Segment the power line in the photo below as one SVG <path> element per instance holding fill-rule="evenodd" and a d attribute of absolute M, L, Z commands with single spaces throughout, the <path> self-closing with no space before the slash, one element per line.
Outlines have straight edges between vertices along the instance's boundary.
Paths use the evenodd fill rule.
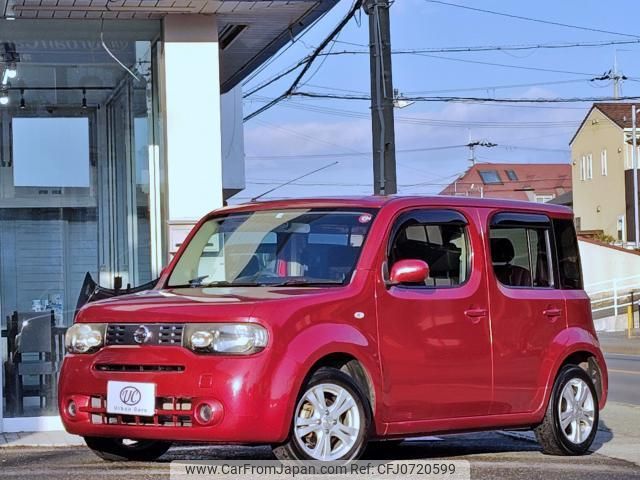
<path fill-rule="evenodd" d="M 371 157 L 372 152 L 354 152 L 352 153 L 330 153 L 308 154 L 291 154 L 269 155 L 248 155 L 244 158 L 248 160 L 274 160 L 312 158 L 316 159 L 327 158 Z M 468 147 L 468 143 L 464 145 L 456 145 L 432 147 L 422 147 L 407 149 L 398 149 L 396 153 L 417 153 L 433 151 L 440 151 L 464 148 Z M 560 153 L 566 154 L 570 151 L 566 149 L 559 149 L 539 147 L 518 146 L 510 145 L 495 145 L 498 147 L 510 150 L 527 150 L 539 152 Z"/>
<path fill-rule="evenodd" d="M 254 160 L 279 160 L 287 158 L 293 159 L 300 158 L 333 158 L 356 157 L 369 157 L 374 154 L 371 152 L 354 152 L 352 153 L 338 153 L 316 154 L 294 154 L 272 155 L 255 155 L 257 156 L 248 155 L 244 158 Z M 402 149 L 396 151 L 399 153 L 413 153 L 431 151 L 438 151 L 461 148 L 465 148 L 467 145 L 452 145 L 448 146 L 429 147 L 409 149 Z"/>
<path fill-rule="evenodd" d="M 589 102 L 618 102 L 628 100 L 639 100 L 640 96 L 628 96 L 616 98 L 612 97 L 585 97 L 557 98 L 502 98 L 480 97 L 444 96 L 434 96 L 432 97 L 420 96 L 414 97 L 403 97 L 403 100 L 417 102 L 452 102 L 456 101 L 475 102 L 517 103 L 566 103 Z M 292 92 L 290 96 L 297 96 L 311 98 L 322 98 L 338 100 L 351 100 L 370 101 L 369 96 L 349 95 L 339 95 L 325 94 L 314 92 L 299 92 Z"/>
<path fill-rule="evenodd" d="M 438 55 L 434 55 L 422 53 L 415 53 L 416 56 L 424 57 L 443 60 L 458 62 L 500 67 L 505 68 L 519 69 L 523 70 L 544 72 L 549 73 L 557 73 L 579 75 L 593 77 L 597 76 L 599 74 L 551 69 L 540 67 L 525 66 L 492 62 L 456 58 Z"/>
<path fill-rule="evenodd" d="M 395 115 L 396 122 L 405 124 L 418 125 L 467 128 L 471 127 L 482 128 L 574 128 L 579 124 L 578 120 L 571 122 L 566 121 L 544 122 L 494 122 L 445 120 Z M 290 108 L 346 118 L 359 118 L 364 119 L 369 118 L 369 114 L 364 112 L 305 104 L 289 100 L 280 104 L 281 107 Z M 503 107 L 513 107 L 517 105 L 504 104 Z M 529 107 L 527 104 L 522 107 Z M 539 107 L 542 108 L 552 108 L 550 107 Z M 272 99 L 266 99 L 267 102 Z"/>
<path fill-rule="evenodd" d="M 462 9 L 511 18 L 520 20 L 545 24 L 580 30 L 594 32 L 637 38 L 640 38 L 639 35 L 610 31 L 591 27 L 587 27 L 535 18 L 501 12 L 447 2 L 440 0 L 423 0 L 429 3 L 433 3 Z"/>
<path fill-rule="evenodd" d="M 244 117 L 243 121 L 246 122 L 258 115 L 269 109 L 291 95 L 299 85 L 302 79 L 311 67 L 320 54 L 326 47 L 342 30 L 355 15 L 362 5 L 362 0 L 354 0 L 352 7 L 335 28 L 331 32 L 309 56 L 302 69 L 289 88 L 281 95 L 269 103 L 261 107 L 257 110 Z"/>
<path fill-rule="evenodd" d="M 323 182 L 292 182 L 287 185 L 302 186 L 327 186 L 350 187 L 370 187 L 372 183 L 331 182 L 333 183 Z M 518 191 L 528 184 L 532 183 L 567 180 L 567 177 L 551 177 L 549 178 L 535 179 L 519 181 L 519 180 L 508 183 L 516 183 L 521 185 L 515 186 L 511 189 L 504 188 L 491 190 L 492 191 Z M 398 184 L 398 187 L 406 188 L 411 187 L 434 186 L 450 186 L 454 181 L 446 183 L 424 182 L 405 184 Z M 252 185 L 275 185 L 286 180 L 275 179 L 272 181 L 248 181 L 245 183 Z M 459 186 L 463 186 L 476 184 L 479 182 L 470 182 L 456 182 Z"/>
<path fill-rule="evenodd" d="M 410 55 L 418 53 L 466 53 L 500 51 L 516 51 L 546 49 L 585 48 L 595 48 L 607 46 L 622 45 L 631 45 L 640 43 L 640 39 L 635 40 L 606 40 L 586 42 L 579 41 L 573 42 L 558 42 L 523 44 L 487 45 L 461 46 L 437 47 L 421 48 L 399 49 L 391 50 L 394 55 Z M 344 50 L 346 51 L 333 52 L 329 55 L 334 56 L 351 54 L 360 55 L 368 54 L 368 50 Z M 365 48 L 368 48 L 368 45 L 335 40 L 337 44 L 343 44 Z M 321 55 L 328 55 L 330 54 L 324 53 Z"/>
<path fill-rule="evenodd" d="M 454 92 L 477 91 L 490 90 L 509 89 L 530 87 L 537 86 L 542 86 L 566 84 L 589 82 L 592 80 L 582 78 L 580 79 L 573 79 L 553 81 L 516 84 L 491 86 L 473 87 L 438 90 L 424 91 L 411 91 L 403 92 L 404 95 L 429 94 L 447 93 Z"/>

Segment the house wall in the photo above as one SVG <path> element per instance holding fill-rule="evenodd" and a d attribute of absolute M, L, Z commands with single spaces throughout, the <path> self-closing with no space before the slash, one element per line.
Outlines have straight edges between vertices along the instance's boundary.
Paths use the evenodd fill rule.
<path fill-rule="evenodd" d="M 588 116 L 579 132 L 571 143 L 573 199 L 575 216 L 580 219 L 580 230 L 601 230 L 605 233 L 617 239 L 618 235 L 618 218 L 625 215 L 625 187 L 624 183 L 625 155 L 624 135 L 622 129 L 608 118 L 595 107 Z M 591 154 L 593 159 L 593 178 L 581 180 L 581 162 L 583 155 Z M 601 174 L 601 153 L 604 148 L 607 152 L 608 171 L 606 177 Z"/>

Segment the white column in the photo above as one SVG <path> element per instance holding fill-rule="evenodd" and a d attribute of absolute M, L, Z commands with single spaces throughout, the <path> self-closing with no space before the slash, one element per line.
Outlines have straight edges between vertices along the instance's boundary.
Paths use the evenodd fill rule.
<path fill-rule="evenodd" d="M 222 206 L 222 176 L 219 54 L 215 16 L 199 15 L 169 15 L 163 19 L 163 54 L 161 70 L 163 87 L 164 123 L 167 173 L 166 180 L 168 197 L 166 202 L 169 239 L 168 251 L 172 253 L 195 222 L 208 212 Z"/>

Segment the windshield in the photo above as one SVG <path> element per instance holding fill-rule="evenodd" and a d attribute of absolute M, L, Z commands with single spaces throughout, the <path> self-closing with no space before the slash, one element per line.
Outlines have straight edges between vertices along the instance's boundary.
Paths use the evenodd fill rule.
<path fill-rule="evenodd" d="M 168 281 L 168 287 L 306 285 L 338 285 L 347 283 L 353 273 L 373 217 L 373 211 L 304 209 L 242 212 L 214 218 L 204 223 L 189 243 L 176 265 Z"/>

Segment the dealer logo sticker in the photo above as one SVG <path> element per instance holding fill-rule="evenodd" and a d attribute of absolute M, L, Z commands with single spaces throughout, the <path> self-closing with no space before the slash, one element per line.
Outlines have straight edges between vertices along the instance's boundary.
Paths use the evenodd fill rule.
<path fill-rule="evenodd" d="M 127 386 L 120 391 L 120 399 L 125 405 L 134 406 L 138 404 L 141 399 L 141 395 L 140 391 L 136 388 L 132 386 Z"/>
<path fill-rule="evenodd" d="M 107 413 L 118 414 L 142 416 L 152 416 L 155 414 L 156 394 L 156 385 L 153 383 L 131 382 L 107 381 Z"/>

